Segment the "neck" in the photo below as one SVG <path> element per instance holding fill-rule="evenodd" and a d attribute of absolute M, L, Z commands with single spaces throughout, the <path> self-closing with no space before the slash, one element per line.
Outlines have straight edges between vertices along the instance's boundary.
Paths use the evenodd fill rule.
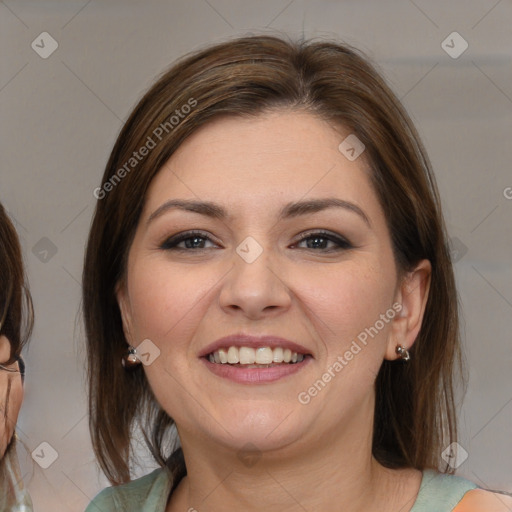
<path fill-rule="evenodd" d="M 419 484 L 420 475 L 413 471 L 395 471 L 384 468 L 371 456 L 372 428 L 351 428 L 343 431 L 323 432 L 321 443 L 301 442 L 273 451 L 237 453 L 222 446 L 213 445 L 211 440 L 180 434 L 187 467 L 187 474 L 173 494 L 167 510 L 194 510 L 202 512 L 228 510 L 279 512 L 302 512 L 306 510 L 342 510 L 346 512 L 355 512 L 373 510 L 409 510 L 407 502 L 412 506 Z M 411 490 L 411 476 L 414 480 Z M 367 426 L 373 423 L 366 421 Z"/>

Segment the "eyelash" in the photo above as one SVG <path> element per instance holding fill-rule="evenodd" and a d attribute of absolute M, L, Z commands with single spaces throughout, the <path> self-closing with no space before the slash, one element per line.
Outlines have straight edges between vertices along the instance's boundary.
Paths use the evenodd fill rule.
<path fill-rule="evenodd" d="M 306 240 L 317 238 L 325 239 L 334 243 L 337 244 L 337 247 L 328 249 L 321 249 L 321 252 L 334 252 L 352 249 L 354 246 L 345 238 L 327 231 L 320 230 L 301 234 L 298 241 L 293 245 L 296 245 Z M 200 231 L 187 231 L 171 237 L 167 239 L 160 245 L 160 249 L 165 250 L 171 250 L 188 252 L 192 250 L 197 251 L 205 250 L 208 248 L 190 248 L 176 247 L 182 242 L 196 238 L 200 238 L 208 241 L 213 242 L 209 236 Z M 307 248 L 305 249 L 317 252 L 316 249 Z"/>

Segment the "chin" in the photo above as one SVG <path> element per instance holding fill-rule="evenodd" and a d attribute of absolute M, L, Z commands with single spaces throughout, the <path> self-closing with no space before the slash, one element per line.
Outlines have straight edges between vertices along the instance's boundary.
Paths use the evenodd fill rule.
<path fill-rule="evenodd" d="M 270 406 L 266 408 L 260 404 L 256 407 L 248 404 L 244 407 L 236 408 L 236 405 L 224 414 L 220 415 L 218 410 L 215 416 L 218 422 L 222 427 L 216 428 L 214 432 L 209 427 L 208 434 L 212 440 L 235 450 L 245 450 L 253 446 L 255 450 L 263 452 L 282 449 L 291 444 L 295 443 L 305 436 L 308 429 L 308 423 L 289 406 L 285 408 L 282 404 Z"/>

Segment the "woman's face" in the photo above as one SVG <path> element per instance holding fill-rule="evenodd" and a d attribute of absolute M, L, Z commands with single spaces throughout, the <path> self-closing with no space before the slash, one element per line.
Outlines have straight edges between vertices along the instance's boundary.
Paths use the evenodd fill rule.
<path fill-rule="evenodd" d="M 238 449 L 248 442 L 263 450 L 315 442 L 347 429 L 371 430 L 374 401 L 373 383 L 384 358 L 393 359 L 398 333 L 401 290 L 384 215 L 369 180 L 364 154 L 351 162 L 337 147 L 349 135 L 310 114 L 299 112 L 275 112 L 248 119 L 219 118 L 187 139 L 153 180 L 129 255 L 126 282 L 117 290 L 128 341 L 135 346 L 140 345 L 146 374 L 156 399 L 177 424 L 179 432 L 210 439 Z M 281 338 L 293 342 L 232 340 L 213 347 L 214 341 L 229 335 Z M 298 353 L 298 363 L 283 362 L 288 350 Z M 283 361 L 269 367 L 250 365 L 256 361 Z M 233 363 L 210 362 L 208 352 L 221 348 L 212 358 Z M 189 206 L 173 206 L 167 202 L 178 200 Z"/>
<path fill-rule="evenodd" d="M 9 443 L 12 438 L 23 397 L 23 389 L 21 375 L 17 372 L 15 373 L 0 369 L 0 458 L 3 456 Z M 11 349 L 9 341 L 5 336 L 0 335 L 0 364 L 4 363 L 10 359 Z M 19 370 L 18 362 L 5 366 L 9 369 Z"/>

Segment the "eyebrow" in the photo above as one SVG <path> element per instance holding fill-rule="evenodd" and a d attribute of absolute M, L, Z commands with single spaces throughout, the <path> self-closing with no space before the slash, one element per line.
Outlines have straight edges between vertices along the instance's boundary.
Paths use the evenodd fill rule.
<path fill-rule="evenodd" d="M 311 213 L 316 213 L 331 208 L 342 208 L 356 214 L 371 228 L 371 224 L 368 217 L 360 207 L 351 202 L 337 198 L 320 198 L 289 203 L 282 208 L 279 215 L 279 220 L 283 220 Z M 153 212 L 148 219 L 147 224 L 171 210 L 177 209 L 197 213 L 209 217 L 224 220 L 228 217 L 227 211 L 221 206 L 215 203 L 207 201 L 173 199 L 164 203 Z"/>

